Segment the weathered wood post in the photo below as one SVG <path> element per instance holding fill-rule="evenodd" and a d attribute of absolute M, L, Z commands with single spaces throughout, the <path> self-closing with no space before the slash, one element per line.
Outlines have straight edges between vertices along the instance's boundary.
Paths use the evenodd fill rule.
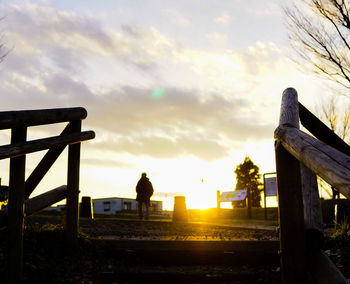
<path fill-rule="evenodd" d="M 20 283 L 21 281 L 23 270 L 23 230 L 24 208 L 25 184 L 25 168 L 26 156 L 22 154 L 21 156 L 12 158 L 10 160 L 9 186 L 10 188 L 8 206 L 9 217 L 8 222 L 9 236 L 9 244 L 8 248 L 9 252 L 8 265 L 8 283 Z M 11 139 L 11 144 L 19 142 L 23 142 L 26 140 L 27 132 L 27 127 L 23 126 L 12 128 Z"/>
<path fill-rule="evenodd" d="M 321 206 L 318 190 L 317 178 L 315 174 L 308 168 L 305 165 L 301 164 L 301 172 L 302 188 L 304 211 L 304 219 L 306 239 L 306 243 L 308 250 L 314 250 L 321 249 L 323 245 L 324 241 L 323 228 L 323 222 Z"/>
<path fill-rule="evenodd" d="M 218 190 L 216 191 L 217 195 L 217 217 L 220 217 L 221 201 L 221 197 L 220 190 Z"/>
<path fill-rule="evenodd" d="M 282 145 L 278 140 L 275 145 L 277 177 L 279 208 L 280 241 L 281 253 L 281 263 L 282 283 L 305 283 L 306 275 L 306 250 L 304 230 L 304 221 L 300 167 L 299 161 L 292 156 Z M 283 93 L 280 117 L 280 126 L 299 128 L 298 102 L 296 89 L 288 88 Z"/>
<path fill-rule="evenodd" d="M 72 250 L 76 244 L 77 240 L 78 227 L 79 217 L 79 182 L 80 160 L 80 143 L 76 143 L 74 144 L 70 144 L 68 148 L 68 162 L 67 185 L 67 190 L 66 213 L 66 237 L 68 244 L 69 250 Z M 69 123 L 72 125 L 72 132 L 81 132 L 81 120 L 76 120 Z"/>

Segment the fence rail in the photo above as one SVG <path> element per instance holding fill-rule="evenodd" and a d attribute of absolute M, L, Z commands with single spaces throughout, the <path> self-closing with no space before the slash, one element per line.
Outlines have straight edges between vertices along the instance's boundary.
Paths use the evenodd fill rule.
<path fill-rule="evenodd" d="M 74 108 L 67 108 L 49 109 L 31 110 L 9 111 L 0 112 L 0 130 L 26 126 L 26 127 L 31 126 L 44 125 L 77 120 L 81 120 L 87 118 L 87 112 L 84 108 L 80 107 Z"/>
<path fill-rule="evenodd" d="M 350 198 L 350 157 L 348 156 L 350 147 L 302 105 L 298 101 L 296 89 L 288 88 L 283 92 L 279 125 L 275 131 L 275 139 L 276 163 L 279 205 L 280 240 L 282 279 L 282 283 L 305 283 L 308 273 L 311 273 L 316 283 L 347 283 L 346 279 L 326 255 L 321 252 L 323 243 L 322 216 L 316 174 L 322 178 L 348 198 Z M 315 138 L 299 130 L 299 118 L 305 128 L 315 135 Z"/>
<path fill-rule="evenodd" d="M 46 109 L 42 110 L 12 111 L 0 112 L 0 130 L 11 129 L 11 144 L 0 146 L 0 159 L 10 158 L 9 181 L 9 191 L 8 208 L 0 212 L 0 227 L 8 225 L 8 283 L 17 283 L 21 281 L 23 266 L 23 221 L 24 217 L 31 215 L 66 198 L 66 219 L 65 226 L 68 248 L 72 249 L 77 241 L 78 221 L 79 181 L 80 161 L 80 143 L 94 138 L 96 134 L 92 131 L 81 131 L 81 120 L 87 118 L 87 111 L 83 108 Z M 63 151 L 68 144 L 68 159 L 67 184 L 37 196 L 29 199 L 31 194 L 53 164 Z M 51 124 L 69 122 L 59 136 L 27 141 L 27 127 Z M 49 149 L 37 166 L 25 181 L 26 154 Z"/>

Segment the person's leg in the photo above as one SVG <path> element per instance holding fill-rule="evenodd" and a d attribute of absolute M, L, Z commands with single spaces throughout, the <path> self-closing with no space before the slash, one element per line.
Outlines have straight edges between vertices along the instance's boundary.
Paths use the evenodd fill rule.
<path fill-rule="evenodd" d="M 139 218 L 142 219 L 143 217 L 142 202 L 138 202 L 138 210 Z"/>
<path fill-rule="evenodd" d="M 145 219 L 148 219 L 149 215 L 149 204 L 147 201 L 145 204 Z"/>

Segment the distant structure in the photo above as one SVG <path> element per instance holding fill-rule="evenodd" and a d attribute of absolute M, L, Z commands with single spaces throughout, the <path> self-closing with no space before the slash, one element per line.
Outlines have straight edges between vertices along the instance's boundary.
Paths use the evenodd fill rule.
<path fill-rule="evenodd" d="M 174 199 L 173 222 L 187 222 L 188 220 L 188 216 L 185 199 L 185 196 L 175 196 Z"/>
<path fill-rule="evenodd" d="M 233 191 L 225 192 L 220 193 L 220 191 L 217 191 L 217 208 L 220 208 L 220 203 L 223 202 L 231 202 L 232 204 L 232 208 L 243 208 L 247 207 L 247 196 L 247 190 L 237 190 Z"/>
<path fill-rule="evenodd" d="M 93 204 L 93 208 L 94 214 L 114 214 L 118 212 L 127 211 L 137 211 L 137 203 L 136 199 L 122 198 L 116 197 L 112 197 L 110 198 L 106 198 L 94 199 L 92 200 Z M 150 214 L 155 213 L 160 213 L 162 212 L 162 208 L 163 202 L 161 201 L 157 201 L 151 200 L 150 202 L 150 206 L 149 210 Z"/>

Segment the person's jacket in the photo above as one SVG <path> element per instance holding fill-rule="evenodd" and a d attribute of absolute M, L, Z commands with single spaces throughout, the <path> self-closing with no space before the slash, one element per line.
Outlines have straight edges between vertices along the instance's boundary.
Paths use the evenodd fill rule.
<path fill-rule="evenodd" d="M 141 177 L 137 184 L 136 189 L 137 195 L 136 200 L 140 202 L 148 202 L 150 201 L 150 197 L 152 196 L 154 191 L 153 188 L 152 184 L 147 177 Z"/>

